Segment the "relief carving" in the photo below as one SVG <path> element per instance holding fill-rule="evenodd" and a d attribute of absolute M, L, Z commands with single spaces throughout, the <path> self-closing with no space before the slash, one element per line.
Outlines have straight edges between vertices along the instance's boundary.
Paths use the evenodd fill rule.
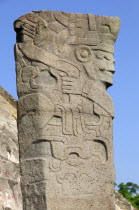
<path fill-rule="evenodd" d="M 62 12 L 44 11 L 36 11 L 23 16 L 16 20 L 14 25 L 17 36 L 17 42 L 15 48 L 15 56 L 17 68 L 17 82 L 19 99 L 18 106 L 18 123 L 20 147 L 23 193 L 26 187 L 31 189 L 25 194 L 25 205 L 24 209 L 32 209 L 27 207 L 28 200 L 32 201 L 33 210 L 38 209 L 36 202 L 31 196 L 31 192 L 35 194 L 31 186 L 35 184 L 41 186 L 44 181 L 46 186 L 43 193 L 49 198 L 43 200 L 43 209 L 73 209 L 88 209 L 114 209 L 113 193 L 109 193 L 113 190 L 114 178 L 113 154 L 112 131 L 112 120 L 114 116 L 112 100 L 105 90 L 113 84 L 114 65 L 115 61 L 113 57 L 113 46 L 119 30 L 119 18 L 81 14 L 75 14 Z M 34 163 L 36 160 L 40 171 L 35 172 Z M 86 208 L 82 207 L 80 200 L 85 198 Z M 73 198 L 79 205 L 72 204 L 71 208 L 68 207 Z M 98 207 L 94 199 L 103 198 Z M 109 187 L 109 191 L 103 190 L 107 184 Z M 42 194 L 41 188 L 38 192 L 38 197 Z M 64 200 L 65 206 L 63 207 L 60 199 Z M 58 202 L 53 202 L 53 198 L 57 198 Z M 107 205 L 103 200 L 108 199 Z"/>

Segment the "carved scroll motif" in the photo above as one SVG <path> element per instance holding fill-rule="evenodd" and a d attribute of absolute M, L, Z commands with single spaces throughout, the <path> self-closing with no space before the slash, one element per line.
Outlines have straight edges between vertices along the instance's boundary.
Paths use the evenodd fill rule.
<path fill-rule="evenodd" d="M 105 90 L 112 85 L 112 77 L 114 72 L 113 45 L 116 39 L 119 28 L 119 18 L 106 17 L 82 14 L 73 14 L 61 12 L 43 11 L 29 13 L 15 21 L 15 30 L 17 33 L 17 43 L 15 47 L 15 56 L 17 68 L 17 82 L 19 99 L 18 106 L 18 123 L 20 147 L 21 159 L 22 181 L 24 200 L 24 209 L 64 209 L 80 209 L 87 210 L 91 209 L 104 210 L 114 209 L 113 194 L 114 172 L 113 164 L 112 119 L 114 118 L 112 100 Z M 42 203 L 42 207 L 38 207 L 41 198 Z M 84 198 L 84 204 L 80 201 Z M 101 201 L 97 204 L 96 199 Z M 57 198 L 57 202 L 53 201 Z"/>

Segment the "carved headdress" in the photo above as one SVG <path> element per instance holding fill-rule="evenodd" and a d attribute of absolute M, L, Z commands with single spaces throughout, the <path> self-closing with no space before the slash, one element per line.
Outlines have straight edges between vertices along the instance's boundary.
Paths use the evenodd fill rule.
<path fill-rule="evenodd" d="M 46 33 L 48 29 L 57 32 L 57 42 L 61 44 L 61 49 L 63 44 L 76 45 L 84 45 L 91 46 L 95 50 L 100 50 L 112 53 L 114 52 L 113 45 L 117 37 L 119 30 L 120 21 L 118 17 L 96 16 L 92 14 L 74 14 L 63 12 L 49 11 L 50 15 L 47 10 L 46 16 L 49 16 L 48 20 L 46 23 L 47 17 L 44 22 L 44 20 L 40 13 L 37 14 L 37 12 L 28 14 L 21 17 L 15 21 L 14 25 L 16 31 L 21 39 L 21 32 L 22 32 L 31 38 L 35 38 L 34 42 L 37 44 L 37 35 L 40 35 L 39 30 L 43 29 L 44 33 L 41 32 L 42 40 L 46 38 L 47 33 Z M 39 41 L 41 40 L 39 36 Z"/>

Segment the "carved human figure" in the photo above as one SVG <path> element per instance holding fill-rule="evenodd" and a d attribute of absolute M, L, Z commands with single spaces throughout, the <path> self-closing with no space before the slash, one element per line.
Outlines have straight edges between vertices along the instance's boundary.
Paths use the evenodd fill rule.
<path fill-rule="evenodd" d="M 22 182 L 22 188 L 24 196 L 24 209 L 69 209 L 79 209 L 110 210 L 114 209 L 113 193 L 114 173 L 113 161 L 112 130 L 113 107 L 111 97 L 107 94 L 106 89 L 113 84 L 112 78 L 114 72 L 113 45 L 116 39 L 119 28 L 119 19 L 117 18 L 80 14 L 46 11 L 39 11 L 30 13 L 18 19 L 15 23 L 15 29 L 17 33 L 17 41 L 15 53 L 17 68 L 17 80 L 19 100 L 18 107 L 18 123 L 21 158 Z M 39 204 L 41 200 L 44 204 Z"/>

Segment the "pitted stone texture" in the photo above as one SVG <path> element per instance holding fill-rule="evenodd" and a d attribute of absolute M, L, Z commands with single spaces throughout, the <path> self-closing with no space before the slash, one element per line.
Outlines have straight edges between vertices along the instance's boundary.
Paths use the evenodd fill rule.
<path fill-rule="evenodd" d="M 14 100 L 1 86 L 0 89 L 0 209 L 15 210 L 22 210 L 22 199 L 20 185 L 20 179 L 19 158 L 18 141 L 17 134 L 17 126 L 16 117 L 17 113 L 16 106 L 16 100 Z"/>
<path fill-rule="evenodd" d="M 97 16 L 90 14 L 75 14 L 62 12 L 48 11 L 37 11 L 25 15 L 15 21 L 15 29 L 17 33 L 17 43 L 15 47 L 15 53 L 17 77 L 17 83 L 19 99 L 18 104 L 18 124 L 21 164 L 23 202 L 24 210 L 44 210 L 48 209 L 65 210 L 115 210 L 113 186 L 115 178 L 113 160 L 112 121 L 114 116 L 112 100 L 105 90 L 113 83 L 112 78 L 114 71 L 113 46 L 119 30 L 119 18 L 101 16 Z"/>

